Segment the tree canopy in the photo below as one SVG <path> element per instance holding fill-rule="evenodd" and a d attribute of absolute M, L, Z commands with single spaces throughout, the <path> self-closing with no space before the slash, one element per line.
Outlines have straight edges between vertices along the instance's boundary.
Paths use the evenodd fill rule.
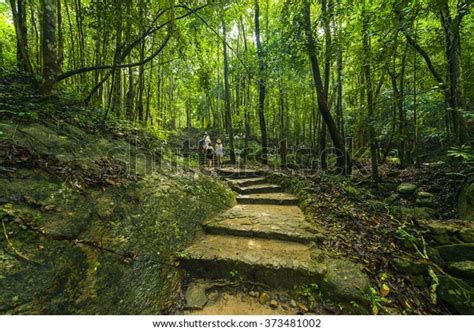
<path fill-rule="evenodd" d="M 377 166 L 395 157 L 402 167 L 429 157 L 433 152 L 457 151 L 461 153 L 472 153 L 472 104 L 474 89 L 472 52 L 474 47 L 473 18 L 470 14 L 470 1 L 460 0 L 387 1 L 369 0 L 350 1 L 342 0 L 295 1 L 285 0 L 207 1 L 93 0 L 9 0 L 0 2 L 0 65 L 4 68 L 16 67 L 29 75 L 32 84 L 40 89 L 45 96 L 67 94 L 104 110 L 103 121 L 112 116 L 161 130 L 196 127 L 221 129 L 226 132 L 226 147 L 233 162 L 255 155 L 259 161 L 287 166 L 300 163 L 302 154 L 310 166 L 331 167 L 333 155 L 337 166 L 346 173 L 351 172 L 351 159 L 370 159 L 373 180 L 378 180 Z"/>

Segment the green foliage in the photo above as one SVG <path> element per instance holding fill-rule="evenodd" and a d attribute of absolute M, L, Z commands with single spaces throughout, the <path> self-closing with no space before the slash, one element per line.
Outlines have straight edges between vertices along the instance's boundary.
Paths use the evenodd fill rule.
<path fill-rule="evenodd" d="M 385 297 L 381 296 L 377 290 L 371 286 L 370 290 L 369 299 L 371 306 L 372 313 L 377 316 L 384 303 L 387 303 L 388 301 Z"/>
<path fill-rule="evenodd" d="M 474 152 L 470 145 L 462 145 L 460 146 L 455 146 L 451 147 L 448 151 L 448 156 L 462 162 L 470 162 L 474 161 Z"/>
<path fill-rule="evenodd" d="M 309 299 L 313 297 L 315 295 L 320 295 L 320 289 L 318 284 L 316 283 L 312 283 L 308 285 L 302 285 L 295 287 L 294 292 L 297 295 L 303 298 Z"/>

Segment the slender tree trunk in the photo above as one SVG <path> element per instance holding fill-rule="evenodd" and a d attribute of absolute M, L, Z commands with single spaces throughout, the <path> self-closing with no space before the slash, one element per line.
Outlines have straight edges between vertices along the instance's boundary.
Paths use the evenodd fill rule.
<path fill-rule="evenodd" d="M 129 83 L 128 90 L 126 96 L 127 101 L 126 106 L 127 104 L 126 111 L 127 119 L 131 121 L 132 121 L 134 117 L 133 110 L 134 106 L 133 108 L 135 94 L 134 85 L 134 81 L 133 77 L 134 73 L 134 68 L 128 68 L 128 73 Z"/>
<path fill-rule="evenodd" d="M 337 124 L 339 132 L 343 140 L 345 140 L 344 124 L 342 99 L 343 95 L 343 86 L 342 82 L 343 68 L 343 53 L 341 32 L 341 28 L 339 24 L 335 24 L 336 35 L 337 37 L 336 65 L 337 71 L 336 75 L 337 79 L 337 85 L 336 110 Z"/>
<path fill-rule="evenodd" d="M 416 87 L 417 77 L 417 54 L 414 50 L 413 55 L 413 122 L 414 130 L 413 143 L 413 147 L 412 152 L 416 168 L 417 167 L 419 167 L 418 144 L 418 124 L 417 101 L 417 91 Z"/>
<path fill-rule="evenodd" d="M 280 140 L 280 161 L 282 169 L 287 167 L 287 139 L 285 127 L 285 105 L 284 91 L 283 87 L 282 78 L 280 78 L 279 99 L 279 118 L 280 136 L 279 134 Z"/>
<path fill-rule="evenodd" d="M 225 22 L 224 13 L 222 13 L 222 20 L 223 42 L 223 50 L 224 72 L 224 82 L 225 104 L 225 123 L 229 140 L 230 157 L 230 161 L 233 165 L 236 161 L 234 146 L 234 138 L 232 117 L 231 104 L 231 99 L 229 81 L 229 69 L 228 62 L 226 30 L 226 26 Z"/>
<path fill-rule="evenodd" d="M 25 0 L 10 0 L 11 7 L 13 16 L 13 21 L 15 29 L 17 40 L 17 65 L 19 69 L 25 71 L 30 77 L 34 85 L 36 85 L 36 80 L 34 79 L 34 75 L 33 68 L 31 64 L 30 57 L 28 49 L 28 45 L 26 23 L 26 15 Z"/>
<path fill-rule="evenodd" d="M 142 40 L 140 47 L 140 61 L 142 63 L 139 67 L 139 71 L 138 84 L 139 84 L 138 91 L 137 112 L 138 120 L 141 124 L 143 122 L 144 114 L 143 98 L 144 84 L 144 65 L 143 63 L 145 56 L 145 40 Z M 143 24 L 144 18 L 144 4 L 143 0 L 139 1 L 140 33 L 144 33 L 144 28 Z"/>
<path fill-rule="evenodd" d="M 379 182 L 377 147 L 375 131 L 375 120 L 374 107 L 372 82 L 371 71 L 371 49 L 369 35 L 369 17 L 365 7 L 365 0 L 364 0 L 362 10 L 363 28 L 363 45 L 365 56 L 364 70 L 367 93 L 368 124 L 371 158 L 371 168 L 372 178 L 375 182 Z"/>
<path fill-rule="evenodd" d="M 402 58 L 400 74 L 400 86 L 397 99 L 399 114 L 399 150 L 400 166 L 404 167 L 408 164 L 407 147 L 407 140 L 408 136 L 407 132 L 406 113 L 404 108 L 405 84 L 405 74 L 406 62 L 407 48 L 405 48 Z"/>
<path fill-rule="evenodd" d="M 331 48 L 332 44 L 331 35 L 330 25 L 331 15 L 331 9 L 329 8 L 333 2 L 325 0 L 321 0 L 322 13 L 323 19 L 323 25 L 325 45 L 325 52 L 324 75 L 324 85 L 323 87 L 325 95 L 327 101 L 329 97 L 329 82 L 330 78 L 331 56 Z M 327 128 L 325 124 L 321 122 L 321 132 L 319 136 L 320 159 L 321 165 L 321 170 L 327 170 L 328 166 L 327 161 L 328 157 L 327 144 Z"/>
<path fill-rule="evenodd" d="M 41 87 L 41 91 L 44 96 L 50 96 L 52 92 L 55 83 L 58 70 L 56 42 L 56 24 L 55 20 L 56 6 L 56 0 L 41 0 L 42 16 L 42 55 L 43 63 L 42 67 L 43 79 Z"/>
<path fill-rule="evenodd" d="M 259 93 L 258 112 L 261 135 L 262 155 L 262 163 L 267 165 L 268 161 L 268 140 L 266 123 L 265 116 L 265 106 L 266 86 L 266 82 L 264 77 L 265 73 L 265 63 L 263 51 L 261 44 L 260 29 L 260 12 L 259 1 L 255 0 L 255 30 L 256 38 L 257 54 L 259 66 L 259 76 L 258 81 Z"/>
<path fill-rule="evenodd" d="M 63 65 L 64 61 L 64 35 L 63 28 L 62 11 L 61 0 L 56 0 L 57 2 L 57 22 L 58 48 L 58 53 L 57 57 L 58 65 L 58 73 L 62 72 Z"/>
<path fill-rule="evenodd" d="M 321 78 L 321 74 L 317 57 L 314 38 L 312 34 L 311 21 L 310 0 L 304 0 L 304 26 L 306 38 L 308 54 L 310 59 L 313 76 L 318 99 L 318 104 L 320 112 L 328 129 L 334 146 L 336 150 L 337 164 L 338 168 L 340 168 L 344 174 L 351 174 L 351 160 L 350 156 L 346 151 L 343 140 L 338 131 L 334 120 L 329 109 L 326 96 Z"/>
<path fill-rule="evenodd" d="M 27 17 L 26 4 L 26 0 L 17 0 L 16 7 L 16 15 L 20 34 L 17 35 L 21 35 L 21 38 L 17 38 L 17 52 L 16 50 L 17 62 L 18 68 L 23 71 L 27 71 L 27 64 L 25 61 L 22 48 L 28 46 L 27 28 L 26 25 Z M 11 1 L 12 3 L 15 1 Z"/>
<path fill-rule="evenodd" d="M 81 0 L 74 0 L 76 15 L 75 14 L 76 19 L 77 33 L 77 40 L 80 66 L 83 67 L 85 66 L 85 56 L 84 51 L 85 45 L 84 38 L 83 21 L 83 17 Z M 79 84 L 83 85 L 84 81 L 84 76 L 80 75 L 82 76 L 79 76 Z"/>
<path fill-rule="evenodd" d="M 440 6 L 440 18 L 445 37 L 445 51 L 447 63 L 447 67 L 449 86 L 449 104 L 451 113 L 452 125 L 452 131 L 455 139 L 454 143 L 460 145 L 466 142 L 467 135 L 462 118 L 458 112 L 465 109 L 464 91 L 463 84 L 461 64 L 460 37 L 460 24 L 463 17 L 468 9 L 468 2 L 463 6 L 458 6 L 458 11 L 456 16 L 452 19 L 449 9 L 448 0 L 443 0 Z"/>
<path fill-rule="evenodd" d="M 114 64 L 112 86 L 112 111 L 119 115 L 122 113 L 122 98 L 123 100 L 122 91 L 122 73 L 120 68 L 116 68 L 121 64 L 120 57 L 120 50 L 122 43 L 122 29 L 123 25 L 122 18 L 122 0 L 118 0 L 116 6 L 117 10 L 116 11 L 117 16 L 116 33 L 115 47 Z"/>

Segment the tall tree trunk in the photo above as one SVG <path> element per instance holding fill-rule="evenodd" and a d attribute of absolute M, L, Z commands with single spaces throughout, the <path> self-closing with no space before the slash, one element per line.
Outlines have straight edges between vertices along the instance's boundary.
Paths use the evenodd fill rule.
<path fill-rule="evenodd" d="M 228 59 L 227 48 L 226 27 L 224 13 L 222 13 L 222 20 L 223 42 L 223 50 L 224 72 L 224 82 L 225 104 L 225 123 L 229 140 L 230 157 L 230 161 L 233 165 L 236 161 L 234 146 L 234 138 L 232 117 L 231 104 L 231 99 L 229 81 L 229 72 Z"/>
<path fill-rule="evenodd" d="M 280 78 L 279 99 L 279 111 L 280 143 L 280 163 L 282 168 L 287 168 L 287 139 L 285 127 L 285 116 L 284 91 L 283 87 L 282 78 Z"/>
<path fill-rule="evenodd" d="M 413 122 L 414 130 L 413 141 L 413 145 L 412 152 L 416 168 L 420 166 L 418 152 L 418 124 L 417 101 L 417 91 L 416 87 L 417 77 L 417 54 L 414 50 L 413 55 Z"/>
<path fill-rule="evenodd" d="M 464 90 L 463 85 L 461 62 L 460 39 L 460 24 L 463 17 L 468 10 L 468 2 L 459 1 L 457 15 L 452 19 L 447 0 L 442 0 L 440 7 L 440 18 L 445 37 L 445 51 L 447 63 L 447 67 L 449 86 L 449 104 L 451 112 L 452 126 L 452 130 L 455 139 L 454 143 L 459 145 L 466 142 L 467 135 L 460 111 L 465 110 Z"/>
<path fill-rule="evenodd" d="M 344 125 L 343 110 L 343 106 L 342 102 L 343 92 L 342 78 L 343 72 L 343 52 L 341 31 L 342 29 L 340 25 L 335 23 L 335 28 L 337 40 L 336 62 L 337 62 L 336 66 L 337 74 L 336 72 L 337 81 L 337 85 L 336 110 L 337 126 L 340 134 L 343 140 L 345 139 Z"/>
<path fill-rule="evenodd" d="M 133 77 L 134 73 L 134 69 L 135 68 L 132 67 L 128 68 L 128 73 L 129 83 L 128 90 L 126 94 L 126 116 L 128 120 L 132 121 L 134 117 L 133 110 L 134 100 L 135 94 L 134 85 L 134 81 Z"/>
<path fill-rule="evenodd" d="M 138 91 L 137 112 L 138 120 L 141 124 L 143 122 L 144 114 L 143 96 L 144 88 L 144 66 L 143 62 L 145 57 L 145 40 L 143 39 L 140 45 L 140 51 L 139 56 L 141 64 L 139 67 L 139 71 L 138 84 L 139 84 Z M 140 33 L 144 32 L 144 13 L 145 7 L 144 9 L 145 4 L 144 4 L 143 0 L 139 2 Z"/>
<path fill-rule="evenodd" d="M 363 47 L 365 55 L 364 71 L 367 93 L 368 125 L 371 160 L 371 168 L 372 178 L 375 182 L 379 181 L 378 165 L 377 146 L 375 131 L 375 123 L 373 94 L 371 71 L 371 49 L 369 35 L 369 17 L 365 7 L 365 0 L 364 0 L 362 10 L 362 18 L 363 22 L 362 26 L 363 32 Z"/>
<path fill-rule="evenodd" d="M 17 65 L 19 69 L 25 71 L 30 77 L 36 86 L 36 82 L 34 76 L 33 68 L 31 64 L 30 57 L 28 49 L 27 30 L 26 25 L 26 15 L 25 0 L 10 0 L 11 7 L 13 16 L 13 21 L 15 29 L 17 40 Z"/>
<path fill-rule="evenodd" d="M 243 103 L 244 111 L 244 124 L 245 130 L 244 145 L 244 149 L 243 158 L 245 163 L 247 162 L 249 150 L 250 130 L 250 113 L 249 109 L 250 103 L 250 89 L 251 81 L 250 74 L 248 73 L 243 79 L 244 84 L 242 90 L 243 97 L 244 101 Z M 247 39 L 245 27 L 243 22 L 242 15 L 240 18 L 240 22 L 242 34 L 243 43 L 244 47 L 244 53 L 247 54 L 248 50 Z"/>
<path fill-rule="evenodd" d="M 118 0 L 116 6 L 117 10 L 116 11 L 117 16 L 116 31 L 115 49 L 114 62 L 114 66 L 112 74 L 113 78 L 112 83 L 112 111 L 119 115 L 122 113 L 122 77 L 121 69 L 117 68 L 121 63 L 120 58 L 120 50 L 122 43 L 122 31 L 123 25 L 122 4 L 122 0 Z"/>
<path fill-rule="evenodd" d="M 345 149 L 344 142 L 338 131 L 327 102 L 326 93 L 323 86 L 319 65 L 316 53 L 316 48 L 314 38 L 312 34 L 311 21 L 310 0 L 304 0 L 304 26 L 306 38 L 308 55 L 311 63 L 312 72 L 318 99 L 319 110 L 327 126 L 334 146 L 336 150 L 337 164 L 338 168 L 345 174 L 350 174 L 352 169 L 350 156 Z"/>
<path fill-rule="evenodd" d="M 322 13 L 323 19 L 323 25 L 325 45 L 325 51 L 324 74 L 324 83 L 323 87 L 325 95 L 326 100 L 328 100 L 329 94 L 330 66 L 331 68 L 331 48 L 332 42 L 330 26 L 331 15 L 331 11 L 330 7 L 332 4 L 330 0 L 329 5 L 327 0 L 321 0 Z M 321 131 L 319 137 L 320 161 L 322 170 L 327 170 L 328 166 L 327 161 L 328 156 L 327 145 L 327 128 L 325 124 L 321 122 Z"/>
<path fill-rule="evenodd" d="M 78 49 L 79 57 L 78 55 L 80 66 L 83 67 L 85 66 L 85 52 L 84 54 L 85 46 L 83 24 L 83 16 L 81 0 L 74 0 L 76 15 L 75 14 L 76 19 L 77 31 L 77 39 Z M 84 81 L 84 76 L 80 74 L 79 79 L 79 84 L 83 85 Z"/>
<path fill-rule="evenodd" d="M 397 103 L 398 103 L 399 115 L 399 150 L 400 166 L 405 167 L 408 163 L 408 145 L 407 141 L 408 137 L 407 127 L 406 112 L 404 107 L 405 87 L 405 72 L 406 64 L 407 48 L 405 48 L 402 58 L 400 74 L 400 85 Z"/>
<path fill-rule="evenodd" d="M 58 53 L 57 57 L 58 65 L 58 73 L 62 72 L 63 65 L 64 59 L 64 37 L 63 26 L 62 13 L 61 0 L 57 0 L 57 21 L 58 43 Z"/>
<path fill-rule="evenodd" d="M 56 30 L 55 14 L 56 12 L 56 0 L 41 0 L 42 16 L 42 22 L 41 26 L 42 34 L 42 55 L 43 63 L 42 67 L 43 79 L 41 87 L 41 91 L 44 96 L 51 96 L 56 79 L 58 67 L 57 59 Z"/>
<path fill-rule="evenodd" d="M 261 135 L 262 157 L 262 163 L 267 165 L 268 161 L 268 140 L 266 123 L 265 116 L 265 98 L 266 94 L 265 69 L 265 63 L 263 51 L 261 44 L 260 29 L 260 14 L 259 1 L 255 0 L 255 15 L 254 19 L 255 23 L 255 29 L 256 39 L 257 53 L 259 68 L 259 76 L 258 81 L 259 93 L 258 112 Z"/>

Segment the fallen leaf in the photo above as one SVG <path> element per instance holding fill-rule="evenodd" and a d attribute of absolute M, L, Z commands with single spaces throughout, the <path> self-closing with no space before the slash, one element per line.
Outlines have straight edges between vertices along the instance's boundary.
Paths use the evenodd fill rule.
<path fill-rule="evenodd" d="M 390 289 L 387 284 L 383 284 L 381 288 L 380 289 L 380 295 L 384 297 L 388 295 L 390 291 Z"/>

